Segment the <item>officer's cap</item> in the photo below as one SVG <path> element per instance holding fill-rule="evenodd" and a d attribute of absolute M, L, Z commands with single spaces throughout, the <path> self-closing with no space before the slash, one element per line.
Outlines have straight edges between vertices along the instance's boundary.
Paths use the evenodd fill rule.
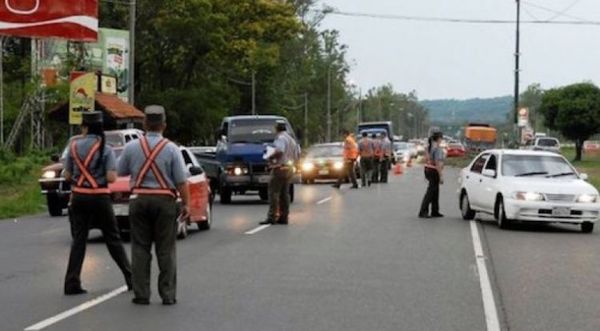
<path fill-rule="evenodd" d="M 282 131 L 286 131 L 287 129 L 287 125 L 285 121 L 281 120 L 277 120 L 276 123 L 275 127 L 278 132 Z"/>
<path fill-rule="evenodd" d="M 98 111 L 86 111 L 82 113 L 82 125 L 101 124 L 103 123 L 103 116 L 102 112 Z"/>
<path fill-rule="evenodd" d="M 159 105 L 150 105 L 145 108 L 145 114 L 146 120 L 148 124 L 161 124 L 166 122 L 166 115 L 164 107 Z"/>

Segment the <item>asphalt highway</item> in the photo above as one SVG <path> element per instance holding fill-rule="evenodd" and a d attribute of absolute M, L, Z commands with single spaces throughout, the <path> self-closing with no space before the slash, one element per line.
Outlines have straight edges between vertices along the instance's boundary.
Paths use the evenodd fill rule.
<path fill-rule="evenodd" d="M 449 169 L 441 193 L 441 208 L 446 218 L 422 220 L 416 217 L 425 186 L 421 168 L 417 167 L 391 179 L 391 184 L 350 191 L 347 186 L 339 191 L 326 184 L 298 186 L 289 226 L 276 225 L 258 228 L 258 222 L 264 219 L 267 207 L 256 196 L 234 197 L 234 204 L 225 206 L 215 203 L 213 228 L 209 231 L 192 231 L 187 239 L 178 242 L 178 305 L 162 306 L 156 290 L 156 265 L 153 270 L 153 296 L 151 306 L 131 305 L 131 293 L 122 291 L 123 279 L 95 229 L 91 233 L 82 278 L 88 294 L 74 297 L 62 296 L 62 285 L 70 243 L 67 217 L 53 218 L 43 215 L 0 221 L 0 330 L 11 330 L 261 330 L 496 330 L 495 325 L 504 330 L 600 330 L 600 243 L 598 233 L 585 234 L 567 226 L 522 225 L 510 230 L 501 230 L 488 218 L 471 223 L 461 220 L 456 196 L 458 171 Z M 473 230 L 480 240 L 482 253 L 476 252 Z"/>

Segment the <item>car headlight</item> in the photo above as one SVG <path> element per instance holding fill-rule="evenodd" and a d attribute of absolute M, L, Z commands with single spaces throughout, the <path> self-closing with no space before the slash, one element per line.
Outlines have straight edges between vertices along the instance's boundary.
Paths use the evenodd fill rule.
<path fill-rule="evenodd" d="M 598 195 L 592 194 L 582 194 L 578 196 L 577 201 L 579 203 L 593 203 L 598 202 Z"/>
<path fill-rule="evenodd" d="M 302 166 L 302 170 L 308 172 L 312 171 L 315 168 L 314 163 L 310 162 L 304 162 Z"/>
<path fill-rule="evenodd" d="M 333 168 L 336 170 L 340 170 L 343 169 L 344 165 L 345 164 L 341 161 L 337 161 L 333 164 Z"/>
<path fill-rule="evenodd" d="M 248 174 L 248 168 L 241 166 L 232 166 L 228 167 L 228 174 L 230 175 L 239 176 Z"/>
<path fill-rule="evenodd" d="M 513 196 L 514 198 L 518 200 L 529 201 L 544 201 L 545 199 L 544 195 L 540 193 L 532 192 L 515 192 Z"/>
<path fill-rule="evenodd" d="M 56 171 L 50 170 L 48 170 L 43 173 L 42 177 L 46 179 L 52 179 L 57 177 Z"/>

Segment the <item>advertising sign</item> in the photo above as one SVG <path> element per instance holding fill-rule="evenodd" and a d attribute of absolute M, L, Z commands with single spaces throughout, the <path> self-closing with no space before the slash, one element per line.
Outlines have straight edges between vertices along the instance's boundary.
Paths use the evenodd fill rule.
<path fill-rule="evenodd" d="M 60 38 L 79 41 L 93 42 L 97 40 L 98 34 L 98 0 L 0 0 L 0 35 L 35 38 Z"/>
<path fill-rule="evenodd" d="M 94 110 L 95 102 L 95 93 L 97 89 L 97 76 L 95 73 L 71 72 L 70 91 L 69 116 L 69 124 L 74 125 L 80 125 L 82 122 L 82 112 Z"/>
<path fill-rule="evenodd" d="M 103 74 L 115 77 L 117 94 L 123 101 L 128 102 L 129 43 L 129 32 L 125 30 L 120 30 L 100 28 L 98 42 L 85 44 L 84 57 L 83 66 L 90 71 L 102 71 Z M 39 67 L 44 69 L 51 68 L 55 69 L 58 73 L 59 79 L 68 79 L 68 74 L 69 67 L 68 54 L 77 54 L 78 50 L 73 48 L 69 49 L 66 41 L 60 40 L 45 40 L 40 45 L 41 49 L 37 52 L 40 54 L 40 60 Z"/>
<path fill-rule="evenodd" d="M 116 77 L 106 75 L 102 75 L 101 78 L 100 92 L 107 94 L 113 95 L 117 95 L 117 82 Z"/>
<path fill-rule="evenodd" d="M 520 127 L 524 127 L 528 126 L 529 122 L 529 109 L 525 107 L 521 108 L 520 108 L 518 112 L 518 126 Z"/>

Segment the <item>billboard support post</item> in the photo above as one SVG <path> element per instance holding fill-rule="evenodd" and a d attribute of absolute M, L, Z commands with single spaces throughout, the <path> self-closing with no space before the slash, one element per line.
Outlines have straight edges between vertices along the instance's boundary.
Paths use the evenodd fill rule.
<path fill-rule="evenodd" d="M 130 0 L 129 7 L 129 32 L 130 36 L 129 41 L 129 61 L 128 94 L 128 100 L 131 105 L 134 105 L 135 91 L 135 38 L 136 16 L 136 0 Z"/>

